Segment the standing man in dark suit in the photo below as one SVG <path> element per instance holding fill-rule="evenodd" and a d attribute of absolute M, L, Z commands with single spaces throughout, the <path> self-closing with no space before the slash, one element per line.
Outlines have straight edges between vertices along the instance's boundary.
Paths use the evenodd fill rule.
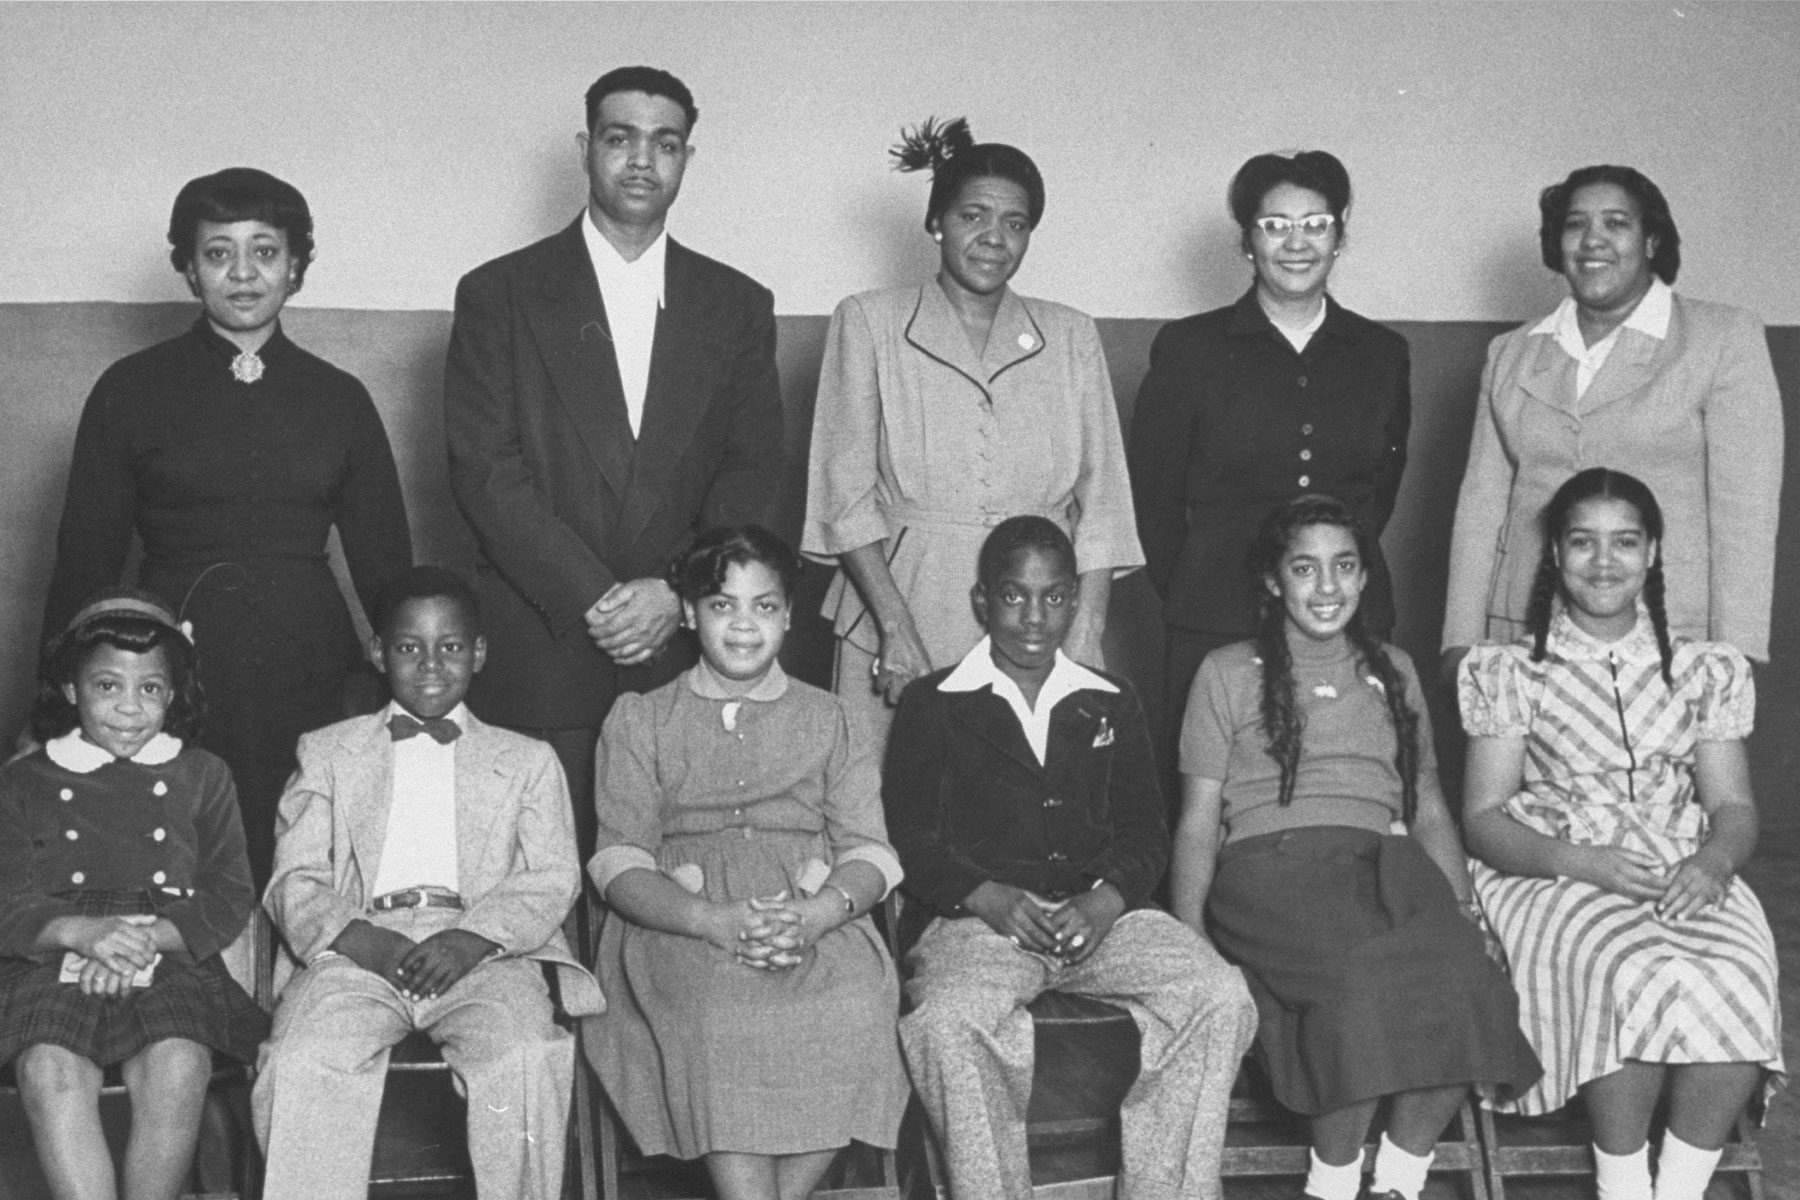
<path fill-rule="evenodd" d="M 459 283 L 444 388 L 451 485 L 478 542 L 477 580 L 493 653 L 469 700 L 479 716 L 549 740 L 568 774 L 584 858 L 593 849 L 592 771 L 597 731 L 618 692 L 647 690 L 674 677 L 692 661 L 693 649 L 676 634 L 681 606 L 662 578 L 664 565 L 704 527 L 762 520 L 779 478 L 783 444 L 772 294 L 752 279 L 669 239 L 663 227 L 695 148 L 687 141 L 698 114 L 688 87 L 664 70 L 638 66 L 608 71 L 586 92 L 586 130 L 577 137 L 591 193 L 583 214 L 562 232 L 476 268 Z"/>

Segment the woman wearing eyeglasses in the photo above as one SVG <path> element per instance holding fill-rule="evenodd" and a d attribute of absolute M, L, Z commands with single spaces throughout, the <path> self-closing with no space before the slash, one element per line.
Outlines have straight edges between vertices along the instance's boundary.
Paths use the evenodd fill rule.
<path fill-rule="evenodd" d="M 1190 684 L 1206 652 L 1254 635 L 1256 606 L 1246 553 L 1268 514 L 1300 493 L 1327 493 L 1348 504 L 1375 544 L 1392 512 L 1405 461 L 1410 414 L 1409 350 L 1401 336 L 1340 306 L 1326 289 L 1344 242 L 1352 187 L 1343 163 L 1326 151 L 1253 156 L 1234 175 L 1227 197 L 1254 278 L 1236 304 L 1171 322 L 1156 337 L 1133 417 L 1128 454 L 1139 532 L 1151 578 L 1161 594 L 1168 637 L 1163 754 L 1170 770 Z M 1388 640 L 1394 619 L 1388 571 L 1377 544 L 1361 606 L 1370 634 Z"/>
<path fill-rule="evenodd" d="M 1746 310 L 1677 295 L 1671 288 L 1680 266 L 1680 238 L 1664 195 L 1651 180 L 1629 167 L 1598 165 L 1578 169 L 1539 195 L 1541 261 L 1568 281 L 1570 294 L 1550 316 L 1500 336 L 1489 348 L 1469 456 L 1455 517 L 1443 637 L 1445 678 L 1475 642 L 1516 640 L 1524 631 L 1543 540 L 1537 517 L 1560 483 L 1584 468 L 1601 465 L 1638 477 L 1655 493 L 1666 515 L 1661 550 L 1669 583 L 1666 608 L 1670 631 L 1693 639 L 1726 642 L 1750 658 L 1767 661 L 1784 440 L 1781 402 L 1762 322 Z"/>

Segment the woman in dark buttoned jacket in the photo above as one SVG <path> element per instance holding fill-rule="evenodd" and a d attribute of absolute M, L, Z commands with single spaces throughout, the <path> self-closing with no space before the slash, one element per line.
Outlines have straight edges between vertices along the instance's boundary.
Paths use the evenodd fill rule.
<path fill-rule="evenodd" d="M 1254 634 L 1253 581 L 1245 560 L 1250 545 L 1266 515 L 1301 492 L 1323 492 L 1347 503 L 1374 539 L 1391 516 L 1405 462 L 1410 413 L 1410 350 L 1399 334 L 1343 308 L 1326 291 L 1333 265 L 1343 249 L 1352 187 L 1343 163 L 1326 151 L 1253 156 L 1234 175 L 1227 198 L 1255 278 L 1236 304 L 1168 323 L 1156 337 L 1131 426 L 1128 456 L 1139 533 L 1151 577 L 1161 596 L 1168 637 L 1163 756 L 1171 756 L 1192 680 L 1206 652 Z M 1371 634 L 1387 640 L 1394 618 L 1388 569 L 1377 552 L 1362 605 Z"/>

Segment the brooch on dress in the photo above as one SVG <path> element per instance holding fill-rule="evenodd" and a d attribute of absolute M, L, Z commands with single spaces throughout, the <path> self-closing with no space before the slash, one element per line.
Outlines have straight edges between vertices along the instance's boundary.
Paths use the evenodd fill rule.
<path fill-rule="evenodd" d="M 1322 699 L 1337 699 L 1340 691 L 1333 685 L 1328 683 L 1321 683 L 1314 686 L 1310 691 L 1313 696 Z"/>
<path fill-rule="evenodd" d="M 258 354 L 252 351 L 242 351 L 235 356 L 231 363 L 231 373 L 237 381 L 248 384 L 257 382 L 264 376 L 264 364 Z"/>

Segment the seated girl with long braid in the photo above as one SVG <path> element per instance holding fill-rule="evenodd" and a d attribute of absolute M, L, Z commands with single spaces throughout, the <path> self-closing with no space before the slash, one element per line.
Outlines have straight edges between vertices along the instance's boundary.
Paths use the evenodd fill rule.
<path fill-rule="evenodd" d="M 1305 1195 L 1321 1200 L 1355 1200 L 1361 1187 L 1363 1145 L 1381 1098 L 1391 1098 L 1370 1193 L 1379 1200 L 1418 1200 L 1437 1140 L 1475 1083 L 1510 1091 L 1533 1084 L 1542 1070 L 1519 1030 L 1517 1000 L 1502 970 L 1490 960 L 1469 908 L 1470 884 L 1459 839 L 1441 794 L 1417 676 L 1406 653 L 1369 636 L 1358 613 L 1372 547 L 1348 507 L 1332 497 L 1302 494 L 1271 514 L 1250 551 L 1260 610 L 1257 638 L 1214 650 L 1203 662 L 1190 692 L 1181 743 L 1184 807 L 1175 842 L 1173 897 L 1176 915 L 1198 929 L 1203 923 L 1223 955 L 1243 967 L 1260 1013 L 1259 1048 L 1279 1102 L 1310 1119 L 1312 1154 Z"/>

